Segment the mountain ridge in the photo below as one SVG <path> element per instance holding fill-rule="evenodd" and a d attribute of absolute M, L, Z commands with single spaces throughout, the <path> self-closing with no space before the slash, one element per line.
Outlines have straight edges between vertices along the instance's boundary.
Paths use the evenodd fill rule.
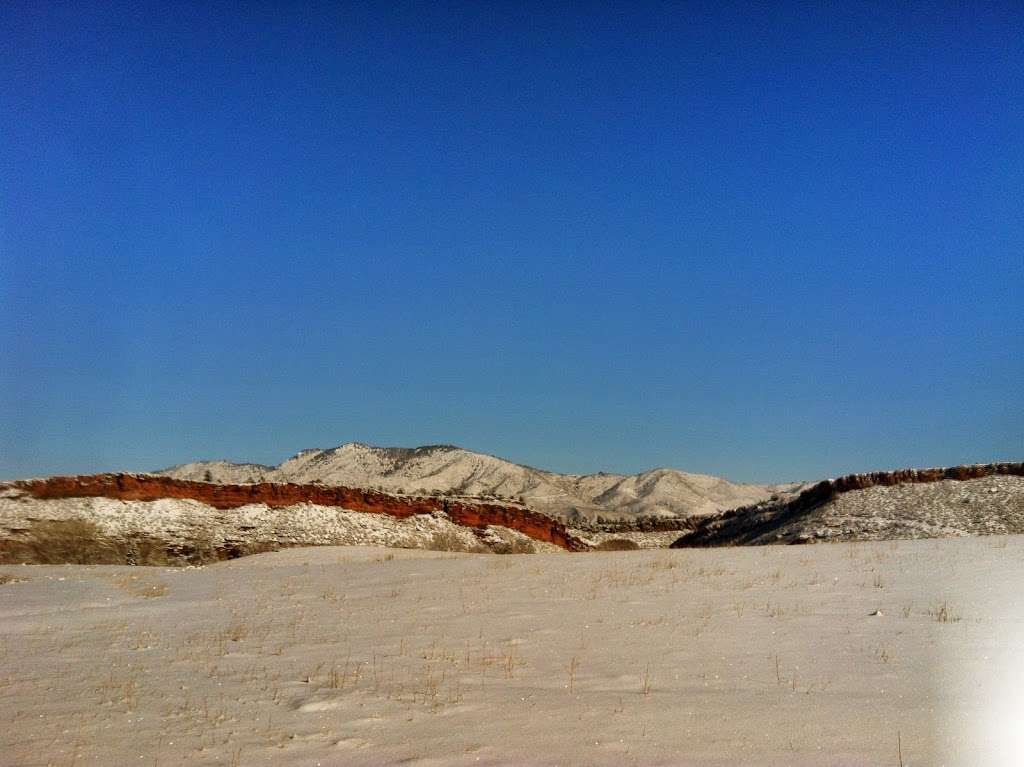
<path fill-rule="evenodd" d="M 527 505 L 562 519 L 628 518 L 642 516 L 702 516 L 800 491 L 807 483 L 755 484 L 733 482 L 725 478 L 661 467 L 630 475 L 602 471 L 590 474 L 562 474 L 448 444 L 438 444 L 413 447 L 378 447 L 359 442 L 348 442 L 332 448 L 311 448 L 302 450 L 274 466 L 216 460 L 189 462 L 158 470 L 154 474 L 188 480 L 235 483 L 272 482 L 322 483 L 381 490 L 401 494 L 449 494 L 520 499 Z"/>

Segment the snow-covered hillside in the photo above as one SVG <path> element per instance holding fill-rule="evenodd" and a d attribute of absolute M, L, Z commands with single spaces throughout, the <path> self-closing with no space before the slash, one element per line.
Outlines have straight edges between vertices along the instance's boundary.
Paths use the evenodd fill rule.
<path fill-rule="evenodd" d="M 510 462 L 500 458 L 447 445 L 412 448 L 382 448 L 354 442 L 334 448 L 304 450 L 275 467 L 222 461 L 202 461 L 175 466 L 156 473 L 184 479 L 230 483 L 270 481 L 304 483 L 321 482 L 332 485 L 375 488 L 394 493 L 429 494 L 437 492 L 522 499 L 532 507 L 558 517 L 567 518 L 576 512 L 587 518 L 644 515 L 704 515 L 749 504 L 798 489 L 797 485 L 757 485 L 736 483 L 717 477 L 661 468 L 634 475 L 601 473 L 586 475 L 559 474 Z"/>

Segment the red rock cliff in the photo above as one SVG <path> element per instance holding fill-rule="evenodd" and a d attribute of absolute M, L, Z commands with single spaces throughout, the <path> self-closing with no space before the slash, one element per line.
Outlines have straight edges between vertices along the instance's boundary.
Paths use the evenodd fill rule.
<path fill-rule="evenodd" d="M 586 544 L 569 534 L 563 524 L 546 516 L 520 506 L 489 504 L 458 500 L 396 496 L 368 490 L 336 486 L 265 483 L 238 485 L 212 484 L 144 474 L 108 473 L 92 475 L 62 476 L 4 483 L 22 490 L 39 499 L 53 499 L 79 497 L 103 497 L 125 500 L 153 501 L 165 498 L 192 499 L 220 509 L 236 508 L 248 504 L 260 503 L 277 508 L 303 503 L 340 507 L 354 511 L 386 514 L 400 518 L 443 511 L 457 524 L 472 527 L 499 525 L 518 531 L 534 539 L 554 544 L 571 551 L 586 550 Z"/>

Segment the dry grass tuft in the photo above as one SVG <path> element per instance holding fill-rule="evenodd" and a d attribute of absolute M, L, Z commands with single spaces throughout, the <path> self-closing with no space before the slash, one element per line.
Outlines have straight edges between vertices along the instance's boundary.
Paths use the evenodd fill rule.
<path fill-rule="evenodd" d="M 574 655 L 571 659 L 567 670 L 568 674 L 568 681 L 567 688 L 570 693 L 574 693 L 576 678 L 580 662 L 578 656 Z"/>
<path fill-rule="evenodd" d="M 227 542 L 217 545 L 208 534 L 198 530 L 186 543 L 173 545 L 154 537 L 136 534 L 119 537 L 107 535 L 96 523 L 83 519 L 38 520 L 18 535 L 0 542 L 0 564 L 56 564 L 168 566 L 200 565 L 279 549 L 280 545 L 273 542 Z"/>
<path fill-rule="evenodd" d="M 229 641 L 236 642 L 240 641 L 248 635 L 250 630 L 248 625 L 240 621 L 233 621 L 225 630 L 224 635 Z"/>
<path fill-rule="evenodd" d="M 941 602 L 928 612 L 937 622 L 944 623 L 955 623 L 960 621 L 962 616 L 957 613 L 950 607 L 946 601 Z"/>
<path fill-rule="evenodd" d="M 651 694 L 651 682 L 650 665 L 648 662 L 641 676 L 641 693 L 645 698 Z"/>
<path fill-rule="evenodd" d="M 593 549 L 595 551 L 618 551 L 637 550 L 641 547 L 634 541 L 622 538 L 617 538 L 613 539 L 608 539 L 597 544 Z"/>
<path fill-rule="evenodd" d="M 453 531 L 437 531 L 432 536 L 422 547 L 427 550 L 471 553 L 489 553 L 490 550 L 482 544 L 469 544 Z"/>
<path fill-rule="evenodd" d="M 155 598 L 165 596 L 168 592 L 168 587 L 166 583 L 160 582 L 148 582 L 140 580 L 136 575 L 126 575 L 115 580 L 115 583 L 122 589 L 135 596 L 147 598 Z"/>
<path fill-rule="evenodd" d="M 125 564 L 125 556 L 115 543 L 106 537 L 95 523 L 85 520 L 72 519 L 36 521 L 20 538 L 4 541 L 0 554 L 0 563 L 52 564 Z"/>

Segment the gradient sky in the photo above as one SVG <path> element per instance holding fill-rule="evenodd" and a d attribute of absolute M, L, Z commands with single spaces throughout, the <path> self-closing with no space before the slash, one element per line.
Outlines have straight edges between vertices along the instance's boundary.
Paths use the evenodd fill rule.
<path fill-rule="evenodd" d="M 276 463 L 300 449 L 355 440 L 388 445 L 453 443 L 559 471 L 638 470 L 664 465 L 755 481 L 813 478 L 860 470 L 1024 458 L 1024 8 L 1019 3 L 865 4 L 638 3 L 379 3 L 49 3 L 33 0 L 0 6 L 0 477 L 153 468 L 204 457 Z"/>

